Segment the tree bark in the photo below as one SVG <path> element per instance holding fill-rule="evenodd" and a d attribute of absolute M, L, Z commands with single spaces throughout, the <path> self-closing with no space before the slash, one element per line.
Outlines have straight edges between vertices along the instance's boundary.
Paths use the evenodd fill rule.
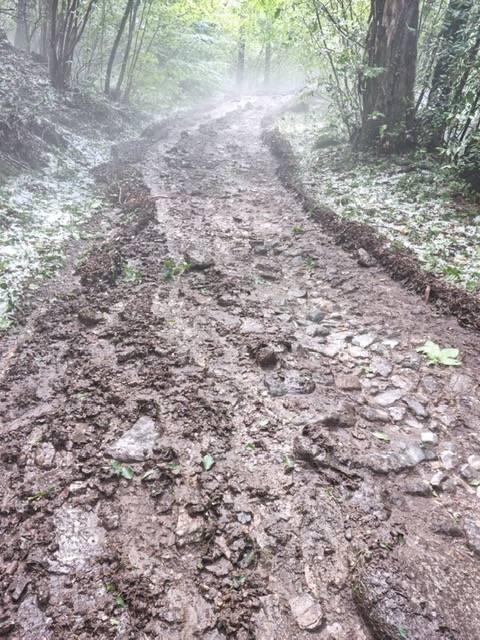
<path fill-rule="evenodd" d="M 28 0 L 17 0 L 16 9 L 16 18 L 14 42 L 14 46 L 20 49 L 28 51 L 29 49 L 28 24 Z"/>
<path fill-rule="evenodd" d="M 362 106 L 362 123 L 356 144 L 361 148 L 376 148 L 385 152 L 393 152 L 401 150 L 413 144 L 414 140 L 414 85 L 416 72 L 419 8 L 419 0 L 371 0 L 371 14 L 366 46 L 366 67 L 360 79 Z"/>
<path fill-rule="evenodd" d="M 120 43 L 122 37 L 129 17 L 134 5 L 134 0 L 127 0 L 127 2 L 112 46 L 107 65 L 104 91 L 107 96 L 111 98 L 111 82 L 113 67 Z"/>
<path fill-rule="evenodd" d="M 237 67 L 237 88 L 241 91 L 243 87 L 244 80 L 245 62 L 246 43 L 245 38 L 244 28 L 241 26 L 240 31 L 238 44 Z"/>

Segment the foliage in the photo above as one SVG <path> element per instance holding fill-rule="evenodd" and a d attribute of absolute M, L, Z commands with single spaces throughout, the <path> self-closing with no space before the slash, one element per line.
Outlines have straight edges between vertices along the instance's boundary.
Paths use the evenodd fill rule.
<path fill-rule="evenodd" d="M 132 480 L 135 473 L 132 467 L 127 465 L 123 465 L 116 460 L 111 461 L 111 469 L 115 475 L 124 478 L 128 480 Z"/>
<path fill-rule="evenodd" d="M 428 340 L 425 344 L 417 348 L 417 352 L 418 352 L 425 356 L 429 363 L 433 365 L 439 364 L 447 366 L 460 366 L 462 362 L 458 359 L 459 353 L 459 349 L 455 348 L 442 348 L 435 342 Z"/>

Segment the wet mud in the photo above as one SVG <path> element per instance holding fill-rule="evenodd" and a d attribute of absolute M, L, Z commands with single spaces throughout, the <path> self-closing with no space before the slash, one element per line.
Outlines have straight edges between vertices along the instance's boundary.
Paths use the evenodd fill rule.
<path fill-rule="evenodd" d="M 379 264 L 363 267 L 337 246 L 277 179 L 277 162 L 261 142 L 261 121 L 279 102 L 266 97 L 232 102 L 170 127 L 139 161 L 118 157 L 98 171 L 113 205 L 100 234 L 57 284 L 56 295 L 44 296 L 23 328 L 5 338 L 0 382 L 1 468 L 0 637 L 12 639 L 220 639 L 425 640 L 476 640 L 480 635 L 480 612 L 475 596 L 480 577 L 480 462 L 477 333 L 444 316 L 393 280 Z M 462 367 L 431 367 L 414 349 L 428 339 L 460 348 Z"/>

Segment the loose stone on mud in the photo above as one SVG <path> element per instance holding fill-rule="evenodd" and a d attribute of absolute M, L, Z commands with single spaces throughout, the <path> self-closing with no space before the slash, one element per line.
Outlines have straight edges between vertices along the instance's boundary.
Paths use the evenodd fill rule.
<path fill-rule="evenodd" d="M 322 625 L 324 617 L 323 611 L 319 603 L 315 601 L 311 595 L 307 593 L 304 593 L 291 599 L 289 602 L 292 614 L 300 628 L 311 631 L 318 629 Z"/>
<path fill-rule="evenodd" d="M 119 439 L 107 448 L 106 453 L 113 458 L 121 462 L 140 462 L 148 459 L 153 456 L 153 450 L 157 433 L 154 421 L 149 416 L 143 416 Z"/>

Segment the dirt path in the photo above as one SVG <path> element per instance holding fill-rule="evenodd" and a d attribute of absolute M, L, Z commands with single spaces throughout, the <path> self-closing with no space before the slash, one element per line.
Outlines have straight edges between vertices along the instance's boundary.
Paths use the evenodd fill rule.
<path fill-rule="evenodd" d="M 325 237 L 275 177 L 275 162 L 260 142 L 261 120 L 276 101 L 258 99 L 232 104 L 170 133 L 140 165 L 153 195 L 161 197 L 146 211 L 112 214 L 107 240 L 97 244 L 78 270 L 40 310 L 5 356 L 1 397 L 1 595 L 0 636 L 15 639 L 242 639 L 402 640 L 479 640 L 480 612 L 476 599 L 480 577 L 480 522 L 476 481 L 480 479 L 478 372 L 479 335 L 460 328 L 454 318 L 436 317 L 433 309 L 395 283 L 378 267 L 364 268 Z M 461 368 L 430 368 L 414 348 L 428 339 L 461 348 Z"/>

